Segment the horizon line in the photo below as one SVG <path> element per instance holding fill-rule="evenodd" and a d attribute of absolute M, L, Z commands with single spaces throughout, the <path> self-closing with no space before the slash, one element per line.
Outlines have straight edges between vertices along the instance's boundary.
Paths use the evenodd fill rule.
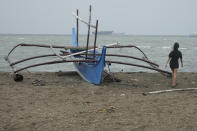
<path fill-rule="evenodd" d="M 189 36 L 191 35 L 181 34 L 111 34 L 107 35 L 101 34 L 102 35 L 98 34 L 100 36 Z M 59 33 L 55 34 L 51 33 L 0 33 L 0 35 L 71 35 L 73 34 Z M 78 34 L 81 35 L 88 35 L 86 34 Z M 89 35 L 93 35 L 95 34 L 91 34 Z"/>

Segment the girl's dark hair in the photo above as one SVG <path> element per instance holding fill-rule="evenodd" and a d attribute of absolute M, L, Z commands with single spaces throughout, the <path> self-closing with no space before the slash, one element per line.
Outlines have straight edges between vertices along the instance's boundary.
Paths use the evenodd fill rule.
<path fill-rule="evenodd" d="M 179 43 L 177 42 L 174 43 L 173 51 L 178 51 L 179 45 Z"/>

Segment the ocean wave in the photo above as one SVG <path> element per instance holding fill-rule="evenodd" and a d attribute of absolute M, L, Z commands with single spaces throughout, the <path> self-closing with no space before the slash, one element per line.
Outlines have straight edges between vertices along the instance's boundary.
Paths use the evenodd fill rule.
<path fill-rule="evenodd" d="M 179 48 L 182 50 L 187 50 L 187 48 Z"/>
<path fill-rule="evenodd" d="M 20 37 L 22 38 L 16 38 L 22 40 L 26 38 Z"/>
<path fill-rule="evenodd" d="M 136 46 L 139 48 L 151 48 L 151 46 Z"/>
<path fill-rule="evenodd" d="M 172 48 L 169 46 L 164 46 L 161 48 L 166 49 Z"/>

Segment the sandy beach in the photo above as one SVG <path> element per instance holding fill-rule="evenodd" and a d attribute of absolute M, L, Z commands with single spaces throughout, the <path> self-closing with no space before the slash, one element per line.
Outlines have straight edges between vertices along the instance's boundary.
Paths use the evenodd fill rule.
<path fill-rule="evenodd" d="M 136 73 L 118 73 L 114 74 L 116 78 L 120 80 L 120 82 L 112 82 L 111 79 L 107 78 L 99 86 L 88 83 L 75 73 L 64 73 L 60 72 L 52 73 L 43 72 L 31 73 L 23 73 L 24 77 L 23 82 L 17 82 L 13 81 L 11 74 L 6 72 L 0 72 L 0 130 L 5 131 L 110 131 L 164 131 L 197 131 L 197 90 L 189 91 L 180 91 L 158 94 L 147 95 L 145 96 L 141 93 L 159 90 L 172 89 L 171 84 L 171 79 L 159 73 L 144 73 L 140 72 Z M 178 73 L 177 80 L 178 85 L 174 88 L 197 88 L 197 73 Z"/>

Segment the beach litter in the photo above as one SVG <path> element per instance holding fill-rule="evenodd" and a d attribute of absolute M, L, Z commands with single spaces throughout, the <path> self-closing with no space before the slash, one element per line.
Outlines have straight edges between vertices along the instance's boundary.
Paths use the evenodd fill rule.
<path fill-rule="evenodd" d="M 108 106 L 110 107 L 105 107 L 98 109 L 95 110 L 95 112 L 105 112 L 110 113 L 115 112 L 115 109 L 117 109 L 113 106 Z"/>
<path fill-rule="evenodd" d="M 130 79 L 130 80 L 138 82 L 140 80 L 136 79 Z"/>
<path fill-rule="evenodd" d="M 45 86 L 46 84 L 47 83 L 41 80 L 37 80 L 37 79 L 33 81 L 32 84 L 32 85 L 37 86 Z"/>
<path fill-rule="evenodd" d="M 125 94 L 120 94 L 120 96 L 125 96 Z"/>

